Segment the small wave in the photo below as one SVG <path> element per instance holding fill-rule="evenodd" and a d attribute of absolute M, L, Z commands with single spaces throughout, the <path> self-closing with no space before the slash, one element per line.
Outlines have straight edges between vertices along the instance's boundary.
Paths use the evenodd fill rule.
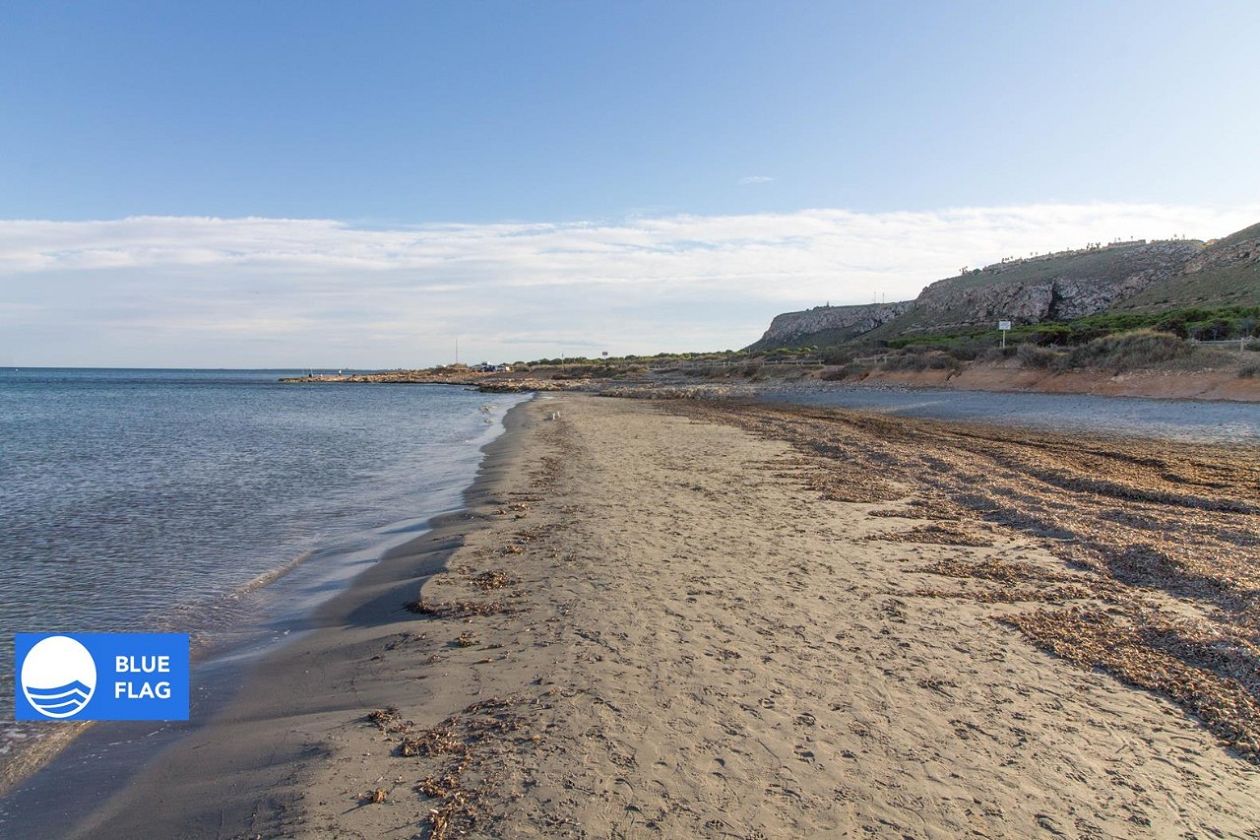
<path fill-rule="evenodd" d="M 32 705 L 43 714 L 53 716 L 68 716 L 80 710 L 86 703 L 89 698 L 85 695 L 79 695 L 75 694 L 73 699 L 54 704 L 34 703 Z"/>
<path fill-rule="evenodd" d="M 29 697 L 45 701 L 55 700 L 71 694 L 80 694 L 88 697 L 92 691 L 89 687 L 78 681 L 74 681 L 65 685 L 53 688 L 42 689 L 27 687 L 24 690 Z"/>
<path fill-rule="evenodd" d="M 51 688 L 35 688 L 23 687 L 32 706 L 44 715 L 56 717 L 65 717 L 75 713 L 85 706 L 91 696 L 91 689 L 77 680 L 65 685 Z"/>

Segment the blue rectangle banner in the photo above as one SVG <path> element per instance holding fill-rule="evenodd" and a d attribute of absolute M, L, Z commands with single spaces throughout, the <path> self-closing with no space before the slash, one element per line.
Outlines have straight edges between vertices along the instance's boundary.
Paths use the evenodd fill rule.
<path fill-rule="evenodd" d="M 15 719 L 25 721 L 50 720 L 188 720 L 189 711 L 189 636 L 185 634 L 145 633 L 21 633 L 15 635 Z"/>

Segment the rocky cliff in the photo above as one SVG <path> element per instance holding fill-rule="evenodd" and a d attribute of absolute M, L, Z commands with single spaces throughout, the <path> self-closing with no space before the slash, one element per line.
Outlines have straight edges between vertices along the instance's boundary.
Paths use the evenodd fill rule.
<path fill-rule="evenodd" d="M 1183 294 L 1186 278 L 1197 277 L 1194 287 L 1222 287 L 1221 277 L 1228 277 L 1235 298 L 1260 291 L 1260 224 L 1206 247 L 1203 242 L 1191 240 L 1144 241 L 1083 249 L 1000 263 L 929 284 L 914 301 L 856 306 L 823 307 L 775 316 L 768 331 L 749 349 L 762 350 L 780 346 L 831 345 L 858 340 L 879 341 L 907 334 L 991 325 L 1000 320 L 1028 323 L 1071 320 L 1155 297 L 1154 306 L 1194 305 L 1207 297 L 1207 293 Z"/>
<path fill-rule="evenodd" d="M 1227 238 L 1211 244 L 1187 263 L 1185 273 L 1192 274 L 1260 262 L 1260 225 L 1256 225 Z"/>
<path fill-rule="evenodd" d="M 1195 241 L 1163 241 L 1084 251 L 1053 259 L 1032 259 L 999 265 L 933 283 L 922 291 L 904 325 L 907 329 L 940 329 L 987 324 L 1003 318 L 1020 323 L 1069 320 L 1101 312 L 1161 281 L 1180 274 L 1203 249 L 1203 243 Z"/>
<path fill-rule="evenodd" d="M 773 319 L 763 337 L 749 349 L 759 349 L 806 344 L 835 344 L 856 338 L 889 322 L 908 311 L 913 302 L 841 306 L 820 306 L 809 310 L 780 314 Z"/>
<path fill-rule="evenodd" d="M 1173 308 L 1206 308 L 1236 306 L 1260 306 L 1260 225 L 1255 225 L 1210 244 L 1186 263 L 1184 272 L 1155 283 L 1121 304 L 1119 308 L 1153 310 Z"/>

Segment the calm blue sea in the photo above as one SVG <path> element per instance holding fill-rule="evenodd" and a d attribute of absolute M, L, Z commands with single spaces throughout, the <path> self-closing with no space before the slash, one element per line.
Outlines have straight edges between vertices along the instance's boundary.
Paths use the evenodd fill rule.
<path fill-rule="evenodd" d="M 230 631 L 246 602 L 255 614 L 266 590 L 280 588 L 286 596 L 271 606 L 289 612 L 313 605 L 386 549 L 415 535 L 430 517 L 457 507 L 480 462 L 480 448 L 502 430 L 501 416 L 522 397 L 487 395 L 445 386 L 281 385 L 276 380 L 291 371 L 12 369 L 0 371 L 0 721 L 12 718 L 12 633 L 22 631 L 186 630 L 203 637 Z M 0 734 L 0 762 L 21 731 Z M 279 570 L 293 571 L 272 583 Z"/>

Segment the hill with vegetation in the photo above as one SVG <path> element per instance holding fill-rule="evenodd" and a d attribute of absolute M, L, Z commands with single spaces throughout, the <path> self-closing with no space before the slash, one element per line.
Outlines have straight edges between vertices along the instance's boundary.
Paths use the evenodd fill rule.
<path fill-rule="evenodd" d="M 842 344 L 856 339 L 905 314 L 912 306 L 912 302 L 899 302 L 890 304 L 873 304 L 849 306 L 821 306 L 808 310 L 777 315 L 762 338 L 748 349 L 753 352 L 804 343 L 827 346 Z"/>
<path fill-rule="evenodd" d="M 1009 260 L 931 283 L 914 301 L 854 307 L 823 307 L 777 316 L 764 336 L 747 349 L 754 351 L 808 347 L 906 346 L 911 344 L 956 343 L 984 335 L 995 337 L 997 320 L 1013 321 L 1012 338 L 1045 344 L 1063 340 L 1088 341 L 1117 330 L 1154 327 L 1190 338 L 1233 338 L 1256 330 L 1253 310 L 1260 305 L 1260 223 L 1217 241 L 1171 240 L 1123 242 Z"/>
<path fill-rule="evenodd" d="M 1251 307 L 1260 306 L 1260 223 L 1208 245 L 1203 251 L 1188 261 L 1184 271 L 1153 284 L 1133 297 L 1121 302 L 1117 308 L 1124 310 L 1153 310 L 1183 308 Z"/>

